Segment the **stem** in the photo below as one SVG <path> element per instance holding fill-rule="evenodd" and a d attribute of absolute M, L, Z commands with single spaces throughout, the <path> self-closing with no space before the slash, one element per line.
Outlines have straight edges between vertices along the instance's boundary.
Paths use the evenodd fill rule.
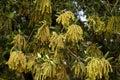
<path fill-rule="evenodd" d="M 108 12 L 112 15 L 111 10 L 110 4 L 108 0 L 107 1 L 107 5 L 105 5 L 106 8 Z"/>
<path fill-rule="evenodd" d="M 114 6 L 111 11 L 112 13 L 114 9 L 117 5 L 119 1 L 120 0 L 117 0 Z"/>
<path fill-rule="evenodd" d="M 27 43 L 28 43 L 33 33 L 34 29 L 33 28 L 32 32 L 31 32 L 29 37 L 28 38 Z"/>
<path fill-rule="evenodd" d="M 75 55 L 68 47 L 67 49 L 71 54 L 73 56 L 78 60 L 80 59 L 76 56 L 78 55 Z"/>

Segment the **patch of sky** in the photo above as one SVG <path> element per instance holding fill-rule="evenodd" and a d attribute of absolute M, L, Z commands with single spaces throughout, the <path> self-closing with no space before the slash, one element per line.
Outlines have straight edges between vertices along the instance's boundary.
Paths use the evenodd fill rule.
<path fill-rule="evenodd" d="M 81 21 L 86 22 L 87 20 L 86 15 L 85 15 L 83 10 L 81 10 L 76 13 L 77 15 L 77 19 L 78 17 Z M 81 7 L 77 5 L 79 4 L 75 1 L 72 2 L 77 6 L 75 7 Z"/>
<path fill-rule="evenodd" d="M 82 10 L 80 11 L 78 11 L 77 15 L 78 13 L 77 18 L 79 18 L 81 21 L 86 22 L 87 20 L 86 16 L 87 17 L 88 16 L 84 15 L 84 11 Z"/>

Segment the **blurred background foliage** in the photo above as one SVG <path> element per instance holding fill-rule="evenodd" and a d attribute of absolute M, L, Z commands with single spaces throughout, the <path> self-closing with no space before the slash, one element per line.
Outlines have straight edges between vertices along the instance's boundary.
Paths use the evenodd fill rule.
<path fill-rule="evenodd" d="M 120 0 L 0 0 L 0 80 L 120 80 L 120 22 Z"/>

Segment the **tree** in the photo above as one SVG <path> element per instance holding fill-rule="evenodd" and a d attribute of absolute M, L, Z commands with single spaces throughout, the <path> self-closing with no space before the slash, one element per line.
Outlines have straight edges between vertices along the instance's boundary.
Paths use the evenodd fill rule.
<path fill-rule="evenodd" d="M 93 1 L 93 0 L 64 0 L 63 1 L 59 0 L 21 0 L 0 0 L 0 36 L 1 34 L 0 41 L 0 69 L 2 70 L 0 73 L 1 74 L 0 79 L 11 80 L 21 79 L 22 80 L 100 80 L 110 80 L 114 79 L 118 80 L 119 78 L 120 52 L 120 46 L 119 48 L 120 40 L 120 27 L 119 29 L 120 23 L 120 1 L 118 0 L 113 1 L 109 0 L 106 1 L 98 0 Z M 80 20 L 77 16 L 81 9 L 87 17 L 85 22 Z"/>

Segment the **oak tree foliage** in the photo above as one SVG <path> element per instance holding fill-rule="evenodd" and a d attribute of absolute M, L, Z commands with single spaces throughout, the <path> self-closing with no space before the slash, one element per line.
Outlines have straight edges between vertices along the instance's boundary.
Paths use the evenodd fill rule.
<path fill-rule="evenodd" d="M 40 0 L 1 0 L 0 3 L 0 70 L 1 68 L 0 77 L 1 80 L 31 80 L 111 80 L 115 79 L 118 80 L 120 79 L 119 75 L 120 71 L 119 67 L 120 65 L 120 46 L 119 48 L 120 42 L 120 1 L 118 0 L 87 0 Z M 82 21 L 80 17 L 80 11 L 83 11 L 82 17 L 86 16 L 86 21 Z"/>

